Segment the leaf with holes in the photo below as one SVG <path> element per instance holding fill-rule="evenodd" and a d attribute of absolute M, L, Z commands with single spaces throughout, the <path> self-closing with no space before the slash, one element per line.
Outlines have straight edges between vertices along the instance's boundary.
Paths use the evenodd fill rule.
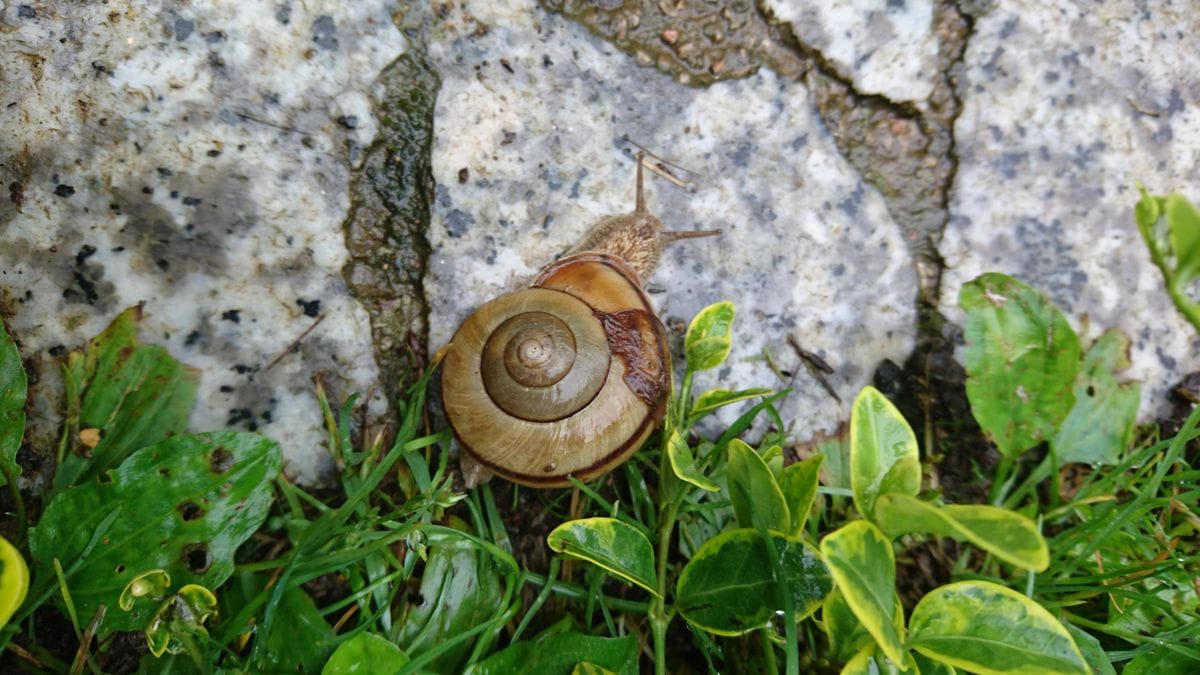
<path fill-rule="evenodd" d="M 73 437 L 72 452 L 67 453 L 55 477 L 54 488 L 56 492 L 72 485 L 80 484 L 121 463 L 130 453 L 184 431 L 195 399 L 199 376 L 196 370 L 176 360 L 161 346 L 140 344 L 136 331 L 141 317 L 141 307 L 133 307 L 120 314 L 104 331 L 89 342 L 86 348 L 68 354 L 64 385 L 67 391 L 69 425 L 92 434 L 93 441 Z"/>
<path fill-rule="evenodd" d="M 27 391 L 27 380 L 18 351 L 13 341 L 6 331 L 4 325 L 0 321 L 0 463 L 8 474 L 15 477 L 20 474 L 20 467 L 15 460 L 24 432 L 26 419 L 24 411 Z M 0 487 L 7 483 L 6 479 L 0 474 Z"/>
<path fill-rule="evenodd" d="M 1091 464 L 1116 464 L 1124 453 L 1132 444 L 1141 391 L 1138 382 L 1119 383 L 1113 373 L 1129 367 L 1129 339 L 1117 329 L 1109 329 L 1085 353 L 1081 370 L 1074 383 L 1075 404 L 1055 435 L 1051 443 L 1060 464 L 1075 462 Z"/>
<path fill-rule="evenodd" d="M 133 453 L 122 464 L 99 479 L 67 490 L 54 497 L 28 539 L 40 589 L 54 584 L 53 560 L 59 560 L 66 572 L 68 586 L 80 617 L 90 618 L 100 604 L 109 607 L 103 627 L 104 631 L 142 629 L 154 611 L 150 603 L 140 603 L 128 612 L 118 610 L 118 598 L 131 580 L 149 569 L 165 569 L 176 587 L 191 583 L 215 589 L 232 574 L 234 552 L 264 521 L 272 496 L 271 487 L 281 468 L 280 450 L 275 442 L 252 433 L 220 432 L 175 437 Z"/>
<path fill-rule="evenodd" d="M 1080 342 L 1063 315 L 1041 292 L 1004 274 L 987 273 L 965 284 L 959 295 L 959 304 L 966 312 L 964 361 L 968 376 L 966 388 L 973 415 L 1004 456 L 1011 459 L 1051 438 L 1074 404 L 1075 398 L 1073 387 L 1080 364 Z"/>

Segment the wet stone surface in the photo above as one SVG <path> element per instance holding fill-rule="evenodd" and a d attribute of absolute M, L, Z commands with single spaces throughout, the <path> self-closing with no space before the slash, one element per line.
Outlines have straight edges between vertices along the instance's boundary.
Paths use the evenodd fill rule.
<path fill-rule="evenodd" d="M 348 205 L 349 164 L 376 133 L 368 85 L 404 45 L 386 7 L 379 3 L 293 2 L 195 7 L 169 2 L 143 2 L 124 11 L 104 4 L 11 6 L 0 15 L 0 59 L 0 182 L 6 189 L 0 201 L 0 304 L 31 365 L 41 376 L 33 393 L 33 447 L 55 447 L 60 388 L 57 359 L 104 328 L 124 307 L 145 302 L 142 339 L 166 346 L 173 356 L 202 370 L 200 392 L 190 425 L 197 430 L 229 428 L 262 431 L 283 443 L 291 476 L 312 482 L 329 469 L 311 377 L 322 373 L 333 394 L 372 391 L 376 380 L 367 316 L 347 291 L 340 272 L 346 257 L 340 226 Z M 295 350 L 288 347 L 323 317 Z"/>
<path fill-rule="evenodd" d="M 821 0 L 768 0 L 764 3 L 772 13 L 775 20 L 789 24 L 796 38 L 808 48 L 818 52 L 835 70 L 841 80 L 853 83 L 854 90 L 860 94 L 877 94 L 895 102 L 924 103 L 932 94 L 940 71 L 937 57 L 939 48 L 934 19 L 936 2 L 932 0 L 859 0 L 855 2 L 829 2 Z"/>
<path fill-rule="evenodd" d="M 800 438 L 834 430 L 847 413 L 849 401 L 883 358 L 902 360 L 912 345 L 915 328 L 916 279 L 908 250 L 882 199 L 839 154 L 804 85 L 762 67 L 753 75 L 696 89 L 638 64 L 577 24 L 518 2 L 452 8 L 430 21 L 429 58 L 442 75 L 432 162 L 437 189 L 429 237 L 433 252 L 427 282 L 431 347 L 447 341 L 462 318 L 486 299 L 528 283 L 538 270 L 574 244 L 602 216 L 633 210 L 634 182 L 631 139 L 694 171 L 692 194 L 651 176 L 647 185 L 649 207 L 670 229 L 723 229 L 722 237 L 673 243 L 648 285 L 661 316 L 678 332 L 702 306 L 723 299 L 733 299 L 739 310 L 734 351 L 726 366 L 697 386 L 796 388 L 780 411 Z M 838 402 L 807 374 L 788 336 L 835 367 L 830 382 L 843 401 Z M 782 374 L 772 372 L 767 354 Z"/>
<path fill-rule="evenodd" d="M 1193 48 L 1200 21 L 1193 2 L 1109 2 L 1086 11 L 1071 4 L 1008 0 L 999 2 L 975 22 L 960 83 L 964 108 L 955 127 L 959 165 L 950 202 L 951 218 L 941 250 L 947 264 L 941 309 L 953 320 L 961 320 L 956 297 L 963 283 L 986 271 L 1007 272 L 1045 291 L 1079 329 L 1084 323 L 1091 338 L 1108 328 L 1119 327 L 1133 340 L 1129 377 L 1143 381 L 1142 417 L 1163 411 L 1168 404 L 1165 392 L 1185 374 L 1200 368 L 1200 339 L 1171 304 L 1133 221 L 1138 181 L 1157 194 L 1180 190 L 1194 200 L 1200 199 L 1200 164 L 1195 161 L 1200 144 L 1200 53 Z"/>

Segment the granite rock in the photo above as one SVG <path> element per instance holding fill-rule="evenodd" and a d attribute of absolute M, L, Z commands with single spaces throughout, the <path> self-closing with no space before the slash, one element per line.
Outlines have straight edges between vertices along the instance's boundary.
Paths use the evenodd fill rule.
<path fill-rule="evenodd" d="M 937 67 L 938 40 L 933 28 L 934 0 L 855 0 L 851 2 L 827 2 L 819 0 L 767 0 L 765 4 L 777 20 L 790 24 L 793 33 L 802 44 L 817 51 L 861 94 L 879 94 L 893 101 L 922 102 L 930 96 Z"/>
<path fill-rule="evenodd" d="M 522 286 L 603 216 L 633 210 L 635 142 L 687 168 L 692 192 L 651 177 L 647 189 L 650 208 L 672 229 L 723 229 L 721 238 L 673 243 L 649 285 L 662 316 L 677 333 L 701 307 L 724 298 L 737 303 L 736 344 L 726 366 L 698 381 L 697 386 L 795 388 L 780 410 L 800 440 L 834 430 L 847 416 L 849 402 L 883 359 L 903 359 L 914 343 L 916 282 L 909 254 L 879 195 L 850 168 L 819 121 L 806 88 L 764 69 L 744 80 L 724 81 L 703 89 L 689 88 L 624 56 L 577 25 L 519 1 L 456 8 L 434 21 L 428 56 L 442 73 L 433 156 L 437 195 L 429 236 L 433 251 L 427 283 L 432 347 L 447 341 L 460 321 L 485 299 Z M 806 371 L 787 341 L 788 335 L 835 367 L 830 382 L 842 401 L 834 400 Z M 766 356 L 786 375 L 773 373 Z"/>
<path fill-rule="evenodd" d="M 986 270 L 1006 272 L 1043 290 L 1089 338 L 1112 326 L 1122 329 L 1133 341 L 1129 378 L 1143 381 L 1142 419 L 1165 407 L 1165 391 L 1185 374 L 1200 368 L 1200 339 L 1174 308 L 1140 238 L 1132 213 L 1139 181 L 1155 194 L 1179 190 L 1200 201 L 1200 166 L 1200 53 L 1194 47 L 1200 19 L 1193 2 L 1107 2 L 1086 8 L 1064 1 L 1002 0 L 976 21 L 966 57 L 962 82 L 963 110 L 955 126 L 959 167 L 951 194 L 951 220 L 940 248 L 946 263 L 942 309 L 952 320 L 962 321 L 956 302 L 961 285 Z"/>
<path fill-rule="evenodd" d="M 101 330 L 122 308 L 145 302 L 142 337 L 201 370 L 203 379 L 190 426 L 198 430 L 229 428 L 259 430 L 281 441 L 292 477 L 312 483 L 329 467 L 311 377 L 323 372 L 334 392 L 370 391 L 376 377 L 366 315 L 347 292 L 340 273 L 346 252 L 339 227 L 348 205 L 349 157 L 375 134 L 369 87 L 381 68 L 403 50 L 403 41 L 384 3 L 316 2 L 199 4 L 159 2 L 5 5 L 0 48 L 0 179 L 9 191 L 0 204 L 0 297 L 25 353 L 42 373 L 35 394 L 35 445 L 52 448 L 58 399 L 56 358 Z M 288 347 L 322 316 L 327 317 L 291 352 Z"/>

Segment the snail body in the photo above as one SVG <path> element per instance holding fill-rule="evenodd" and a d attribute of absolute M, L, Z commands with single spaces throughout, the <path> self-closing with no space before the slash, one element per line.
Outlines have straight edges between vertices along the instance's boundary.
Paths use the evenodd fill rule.
<path fill-rule="evenodd" d="M 537 487 L 569 486 L 568 475 L 586 482 L 607 472 L 634 453 L 663 419 L 670 388 L 670 362 L 666 332 L 642 286 L 656 266 L 666 241 L 716 232 L 667 232 L 659 220 L 646 211 L 642 194 L 642 158 L 639 153 L 637 203 L 634 212 L 603 219 L 568 253 L 545 268 L 528 288 L 487 301 L 463 322 L 446 348 L 442 363 L 442 399 L 446 415 L 463 450 L 484 467 L 514 482 Z"/>

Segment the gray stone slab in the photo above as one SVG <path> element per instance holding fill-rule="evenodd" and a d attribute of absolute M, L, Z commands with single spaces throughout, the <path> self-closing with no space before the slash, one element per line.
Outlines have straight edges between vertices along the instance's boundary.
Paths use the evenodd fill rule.
<path fill-rule="evenodd" d="M 879 94 L 893 101 L 923 102 L 930 96 L 937 67 L 938 40 L 933 28 L 933 0 L 855 0 L 851 2 L 829 2 L 825 0 L 767 0 L 766 5 L 779 21 L 789 23 L 796 37 L 807 46 L 816 50 L 862 93 Z"/>
<path fill-rule="evenodd" d="M 368 85 L 404 45 L 384 3 L 316 1 L 301 3 L 93 3 L 8 5 L 0 19 L 0 178 L 8 190 L 0 203 L 0 289 L 25 352 L 41 365 L 34 420 L 52 438 L 57 400 L 55 356 L 97 334 L 123 307 L 146 303 L 142 337 L 202 371 L 199 399 L 190 424 L 197 430 L 225 428 L 257 429 L 281 441 L 292 476 L 310 482 L 328 465 L 311 377 L 322 371 L 336 391 L 370 391 L 376 377 L 366 315 L 345 290 L 340 271 L 346 255 L 340 227 L 347 205 L 348 155 L 374 136 Z M 326 316 L 294 354 L 286 351 L 320 316 Z"/>
<path fill-rule="evenodd" d="M 1029 0 L 1001 0 L 976 22 L 962 73 L 964 108 L 955 128 L 960 162 L 951 199 L 952 220 L 941 247 L 947 265 L 942 308 L 953 320 L 962 320 L 955 301 L 962 284 L 985 271 L 1007 272 L 1047 292 L 1079 328 L 1086 317 L 1088 336 L 1110 327 L 1120 327 L 1133 340 L 1131 377 L 1143 381 L 1143 418 L 1165 405 L 1164 392 L 1183 374 L 1200 368 L 1200 339 L 1172 305 L 1135 227 L 1132 212 L 1139 180 L 1155 193 L 1180 190 L 1200 200 L 1200 52 L 1196 48 L 1200 16 L 1193 1 L 1145 3 L 1114 1 L 1090 5 Z"/>
<path fill-rule="evenodd" d="M 511 1 L 470 6 L 470 14 L 454 5 L 436 24 L 428 54 L 443 74 L 433 161 L 438 189 L 430 236 L 433 252 L 426 288 L 431 305 L 430 334 L 433 347 L 447 341 L 462 318 L 486 299 L 523 285 L 603 216 L 633 210 L 634 172 L 629 138 L 693 171 L 693 193 L 652 177 L 648 186 L 649 207 L 672 229 L 723 229 L 721 239 L 674 243 L 650 283 L 661 315 L 672 325 L 684 324 L 704 305 L 727 298 L 737 304 L 736 345 L 727 366 L 697 382 L 697 386 L 796 388 L 780 411 L 800 440 L 833 430 L 847 415 L 849 402 L 883 358 L 903 359 L 913 344 L 916 283 L 909 254 L 880 196 L 847 165 L 818 119 L 805 87 L 764 70 L 749 78 L 694 90 L 634 61 L 573 23 L 537 10 L 531 2 Z M 843 400 L 838 404 L 809 376 L 786 341 L 789 334 L 837 369 L 830 381 Z M 781 379 L 768 368 L 765 353 L 792 375 Z"/>

